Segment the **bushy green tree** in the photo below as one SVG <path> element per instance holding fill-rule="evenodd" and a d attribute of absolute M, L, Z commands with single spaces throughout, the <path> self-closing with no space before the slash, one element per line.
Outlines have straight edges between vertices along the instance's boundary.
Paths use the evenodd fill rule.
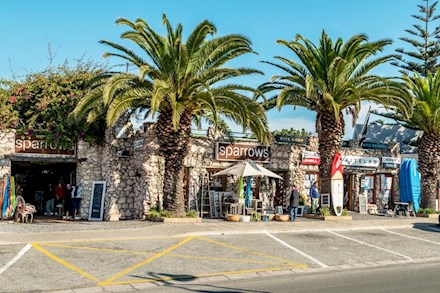
<path fill-rule="evenodd" d="M 102 141 L 105 129 L 104 119 L 98 119 L 92 126 L 85 123 L 72 124 L 68 120 L 68 116 L 85 94 L 89 81 L 104 70 L 102 66 L 88 62 L 81 62 L 71 67 L 67 62 L 61 66 L 49 68 L 40 72 L 27 74 L 22 80 L 3 81 L 0 96 L 0 105 L 2 114 L 0 118 L 0 129 L 15 129 L 18 135 L 43 139 L 63 144 L 75 143 L 80 138 L 95 142 Z"/>

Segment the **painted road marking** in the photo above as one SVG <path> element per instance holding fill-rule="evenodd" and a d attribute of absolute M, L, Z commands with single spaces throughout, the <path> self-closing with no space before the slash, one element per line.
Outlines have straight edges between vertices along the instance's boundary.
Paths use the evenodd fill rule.
<path fill-rule="evenodd" d="M 242 251 L 259 256 L 262 256 L 268 258 L 277 260 L 287 264 L 289 264 L 296 268 L 305 268 L 308 266 L 307 265 L 294 262 L 293 262 L 289 260 L 262 253 L 249 249 L 236 246 L 229 244 L 223 243 L 207 238 L 199 236 L 197 236 L 197 238 L 222 246 Z"/>
<path fill-rule="evenodd" d="M 126 275 L 131 272 L 157 259 L 178 248 L 182 246 L 194 238 L 194 236 L 191 236 L 186 238 L 182 241 L 172 246 L 161 252 L 155 254 L 149 258 L 131 267 L 126 269 L 102 282 L 98 283 L 98 285 L 103 286 L 111 284 L 114 280 Z"/>
<path fill-rule="evenodd" d="M 180 242 L 159 253 L 146 251 L 134 251 L 123 249 L 113 249 L 94 247 L 68 245 L 60 243 L 50 243 L 44 242 L 32 243 L 33 246 L 48 257 L 69 268 L 94 281 L 100 286 L 109 285 L 139 283 L 173 280 L 181 278 L 187 278 L 187 276 L 160 277 L 154 278 L 129 280 L 125 281 L 114 281 L 118 278 L 125 276 L 134 270 L 147 264 L 158 258 L 165 257 L 187 258 L 197 260 L 205 260 L 220 261 L 229 263 L 233 262 L 242 263 L 251 263 L 265 265 L 269 266 L 256 269 L 216 272 L 193 275 L 194 278 L 208 277 L 212 276 L 241 274 L 273 271 L 288 270 L 292 268 L 307 268 L 307 265 L 293 262 L 292 261 L 255 251 L 245 248 L 219 242 L 205 237 L 192 236 L 186 238 Z M 56 256 L 43 248 L 44 246 L 71 249 L 99 251 L 114 253 L 122 253 L 142 255 L 152 255 L 148 259 L 117 274 L 103 281 L 98 280 L 90 274 L 78 268 Z M 194 238 L 209 242 L 220 246 L 265 258 L 271 259 L 273 261 L 266 261 L 247 259 L 234 259 L 219 257 L 200 256 L 196 255 L 176 254 L 170 252 L 187 243 Z M 165 238 L 159 237 L 155 239 L 163 239 Z M 88 241 L 79 241 L 83 243 Z M 175 239 L 176 237 L 169 237 Z"/>
<path fill-rule="evenodd" d="M 53 260 L 65 266 L 78 273 L 92 281 L 98 282 L 97 278 L 75 266 L 63 260 L 55 255 L 44 249 L 39 245 L 32 242 L 32 246 Z"/>
<path fill-rule="evenodd" d="M 329 267 L 315 258 L 301 251 L 285 242 L 278 238 L 266 232 L 264 233 L 283 245 L 296 252 L 314 262 L 320 266 L 324 268 L 325 268 Z"/>
<path fill-rule="evenodd" d="M 440 243 L 438 242 L 433 241 L 417 237 L 412 236 L 399 233 L 393 231 L 385 230 L 387 229 L 382 229 L 383 231 L 400 236 L 409 238 L 418 240 L 439 245 L 440 245 Z"/>
<path fill-rule="evenodd" d="M 412 260 L 412 258 L 408 256 L 392 251 L 384 248 L 367 243 L 353 238 L 348 237 L 332 231 L 328 230 L 326 231 L 329 233 L 338 236 L 342 238 L 343 238 L 368 246 L 381 250 L 403 257 L 407 259 Z"/>
<path fill-rule="evenodd" d="M 23 247 L 17 255 L 6 264 L 2 267 L 0 269 L 0 275 L 3 273 L 11 266 L 23 256 L 23 255 L 33 246 L 29 244 L 25 244 L 27 245 Z"/>
<path fill-rule="evenodd" d="M 427 227 L 427 228 L 435 231 L 440 232 L 440 229 L 428 226 Z"/>
<path fill-rule="evenodd" d="M 80 246 L 65 245 L 59 244 L 46 243 L 44 244 L 40 244 L 40 246 L 44 246 L 53 247 L 83 250 L 100 251 L 114 253 L 121 253 L 139 255 L 150 255 L 155 254 L 155 252 L 143 251 L 128 250 L 122 249 L 112 249 L 92 247 Z M 281 264 L 278 262 L 256 261 L 257 260 L 239 259 L 225 258 L 198 256 L 191 255 L 185 254 L 179 254 L 169 253 L 165 256 L 170 257 L 192 259 L 205 260 L 222 261 L 244 263 L 254 263 L 258 264 L 279 265 L 285 265 L 290 266 L 290 264 Z"/>

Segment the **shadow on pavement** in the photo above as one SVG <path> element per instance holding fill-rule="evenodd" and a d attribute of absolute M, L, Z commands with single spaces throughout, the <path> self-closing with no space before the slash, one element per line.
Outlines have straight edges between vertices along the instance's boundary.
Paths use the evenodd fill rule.
<path fill-rule="evenodd" d="M 148 276 L 144 276 L 130 275 L 133 277 L 140 279 L 150 280 L 151 279 L 156 279 L 155 283 L 165 286 L 182 289 L 187 291 L 196 292 L 207 292 L 205 293 L 214 292 L 224 292 L 230 293 L 234 292 L 239 293 L 249 292 L 266 293 L 270 293 L 267 291 L 261 291 L 249 290 L 237 288 L 230 288 L 222 286 L 218 286 L 207 284 L 201 284 L 189 283 L 185 284 L 185 282 L 191 282 L 199 278 L 193 275 L 175 274 L 168 274 L 162 273 L 148 272 Z M 205 288 L 213 288 L 211 290 Z M 182 282 L 178 283 L 175 282 Z"/>
<path fill-rule="evenodd" d="M 436 233 L 440 233 L 440 227 L 438 224 L 420 223 L 414 223 L 413 228 L 429 232 Z"/>

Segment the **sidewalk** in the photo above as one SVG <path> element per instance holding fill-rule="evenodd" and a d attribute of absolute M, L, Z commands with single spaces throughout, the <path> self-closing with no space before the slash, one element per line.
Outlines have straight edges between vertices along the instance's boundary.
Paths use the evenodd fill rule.
<path fill-rule="evenodd" d="M 30 224 L 7 222 L 0 222 L 0 244 L 37 242 L 42 241 L 61 241 L 81 239 L 128 238 L 160 237 L 175 236 L 198 235 L 235 234 L 252 234 L 266 232 L 274 233 L 293 232 L 322 231 L 329 229 L 334 231 L 341 230 L 352 230 L 394 228 L 410 228 L 416 225 L 435 225 L 439 223 L 436 219 L 422 218 L 393 218 L 370 215 L 364 215 L 353 213 L 353 221 L 325 221 L 301 218 L 295 222 L 254 222 L 246 223 L 207 219 L 200 223 L 172 223 L 167 224 L 136 220 L 131 220 L 115 222 L 89 222 L 85 221 L 71 222 L 38 222 Z"/>

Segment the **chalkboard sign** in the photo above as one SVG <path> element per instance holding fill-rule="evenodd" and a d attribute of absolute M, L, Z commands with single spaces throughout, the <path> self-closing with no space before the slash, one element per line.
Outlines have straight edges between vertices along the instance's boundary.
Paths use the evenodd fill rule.
<path fill-rule="evenodd" d="M 105 196 L 106 182 L 104 181 L 93 181 L 90 208 L 88 221 L 102 221 L 103 217 L 104 200 Z"/>
<path fill-rule="evenodd" d="M 368 213 L 367 212 L 367 196 L 366 198 L 365 194 L 363 194 L 359 196 L 359 213 L 364 214 Z"/>

